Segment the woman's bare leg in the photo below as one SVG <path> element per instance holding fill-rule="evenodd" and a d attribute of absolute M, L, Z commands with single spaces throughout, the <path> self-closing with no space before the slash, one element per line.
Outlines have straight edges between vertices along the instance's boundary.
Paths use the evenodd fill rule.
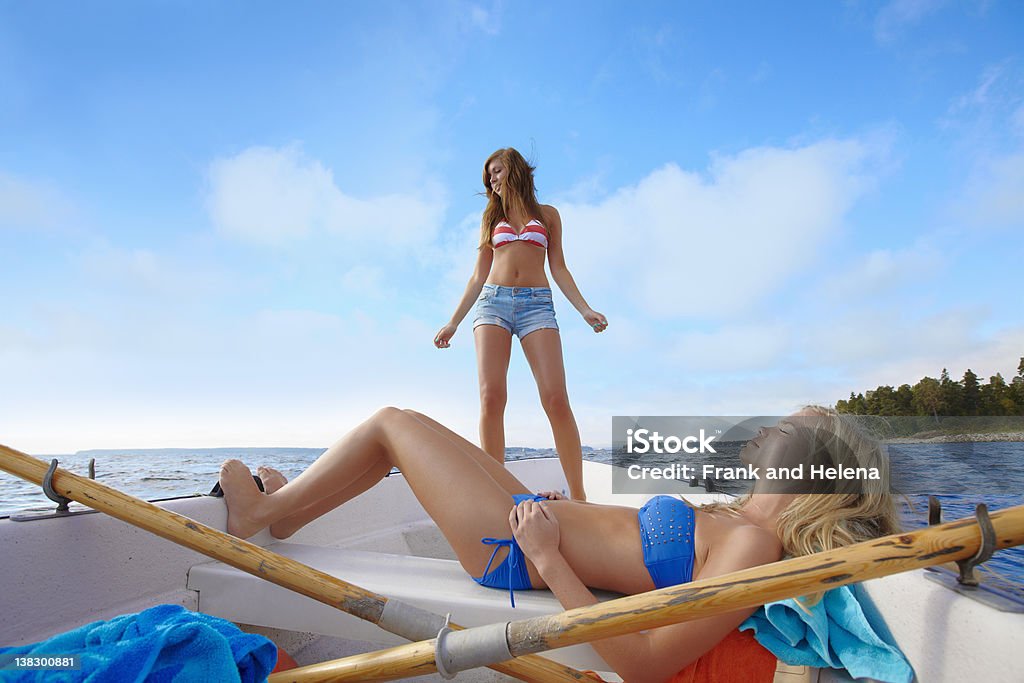
<path fill-rule="evenodd" d="M 340 505 L 344 500 L 336 493 L 343 488 L 347 495 L 354 486 L 345 487 L 346 482 L 365 481 L 363 476 L 380 478 L 393 465 L 399 467 L 417 498 L 445 535 L 466 570 L 475 576 L 482 573 L 493 548 L 480 544 L 481 537 L 508 537 L 509 491 L 495 480 L 488 471 L 496 465 L 486 465 L 454 445 L 450 439 L 406 412 L 393 408 L 386 408 L 342 438 L 297 478 L 270 495 L 260 494 L 246 467 L 237 461 L 228 461 L 222 468 L 221 480 L 229 510 L 228 529 L 235 535 L 246 537 L 303 509 L 310 500 L 318 501 L 328 498 Z M 518 488 L 513 493 L 527 493 L 526 488 L 512 477 Z"/>
<path fill-rule="evenodd" d="M 270 532 L 275 538 L 282 539 L 289 537 L 307 524 L 367 490 L 380 481 L 379 473 L 372 470 L 356 481 L 325 498 L 308 504 L 296 512 L 270 526 Z M 403 411 L 440 434 L 451 442 L 453 448 L 457 448 L 472 458 L 486 470 L 497 483 L 505 489 L 510 499 L 513 494 L 522 492 L 522 485 L 507 469 L 466 439 L 430 417 L 416 411 L 407 409 Z M 272 493 L 282 487 L 286 481 L 281 473 L 272 468 L 262 467 L 257 470 L 263 480 L 268 493 Z"/>
<path fill-rule="evenodd" d="M 412 416 L 450 441 L 463 452 L 470 456 L 488 472 L 492 478 L 508 492 L 509 496 L 518 493 L 522 493 L 523 484 L 505 467 L 503 463 L 499 463 L 486 452 L 446 426 L 417 411 L 407 409 L 403 411 Z"/>
<path fill-rule="evenodd" d="M 480 436 L 481 448 L 499 463 L 503 463 L 505 458 L 504 412 L 507 400 L 507 375 L 511 353 L 511 333 L 497 325 L 484 324 L 476 327 L 474 333 L 477 352 L 478 373 L 480 389 Z"/>
<path fill-rule="evenodd" d="M 527 335 L 520 341 L 536 381 L 542 405 L 551 425 L 556 447 L 570 491 L 571 499 L 585 500 L 586 496 L 583 483 L 581 442 L 577 425 L 569 403 L 559 332 L 554 329 L 541 329 Z"/>
<path fill-rule="evenodd" d="M 272 536 L 279 539 L 287 538 L 311 521 L 367 490 L 380 480 L 372 470 L 355 482 L 329 497 L 307 505 L 299 511 L 271 525 L 270 530 Z M 256 471 L 263 482 L 266 494 L 274 493 L 287 484 L 287 479 L 281 472 L 274 468 L 266 466 L 260 466 Z"/>
<path fill-rule="evenodd" d="M 388 463 L 384 463 L 378 468 L 371 469 L 349 485 L 322 499 L 308 503 L 302 508 L 294 513 L 270 525 L 269 529 L 272 536 L 278 539 L 286 539 L 295 533 L 307 524 L 366 491 L 378 483 L 388 474 L 392 466 Z"/>

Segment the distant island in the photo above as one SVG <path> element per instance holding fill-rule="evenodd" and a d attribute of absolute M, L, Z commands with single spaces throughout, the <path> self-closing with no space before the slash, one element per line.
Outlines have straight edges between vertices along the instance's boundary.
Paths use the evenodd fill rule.
<path fill-rule="evenodd" d="M 224 458 L 239 457 L 248 457 L 264 455 L 271 456 L 299 456 L 318 455 L 323 452 L 325 448 L 285 447 L 237 447 L 189 448 L 171 447 L 169 448 L 146 448 L 90 449 L 77 451 L 74 455 L 82 457 L 111 456 L 143 456 L 147 455 L 180 456 L 190 456 L 199 452 L 219 455 Z"/>
<path fill-rule="evenodd" d="M 1024 357 L 1021 357 L 1014 377 L 1008 383 L 999 372 L 984 382 L 969 368 L 960 381 L 953 381 L 944 367 L 938 379 L 926 376 L 913 385 L 903 384 L 895 388 L 886 384 L 863 392 L 851 392 L 849 398 L 836 401 L 835 408 L 840 413 L 866 417 L 877 435 L 892 443 L 927 442 L 1024 441 Z"/>

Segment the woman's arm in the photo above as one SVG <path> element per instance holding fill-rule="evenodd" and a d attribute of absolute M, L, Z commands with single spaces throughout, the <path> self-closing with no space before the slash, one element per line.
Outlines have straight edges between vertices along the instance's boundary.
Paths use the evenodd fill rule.
<path fill-rule="evenodd" d="M 669 679 L 716 645 L 753 613 L 752 608 L 671 626 L 595 641 L 590 643 L 606 662 L 628 683 L 658 683 Z M 524 501 L 510 514 L 510 524 L 521 547 L 566 610 L 596 604 L 597 600 L 558 550 L 559 531 L 557 519 L 545 510 L 543 503 Z M 777 557 L 773 544 L 760 529 L 740 528 L 730 534 L 730 538 L 720 540 L 695 579 L 707 578 L 774 561 Z"/>
<path fill-rule="evenodd" d="M 435 336 L 434 343 L 437 348 L 449 348 L 450 340 L 454 335 L 459 325 L 467 314 L 480 294 L 489 274 L 493 260 L 493 250 L 485 246 L 479 249 L 474 271 L 467 284 L 466 288 L 458 306 L 450 321 L 442 327 Z"/>
<path fill-rule="evenodd" d="M 565 262 L 562 235 L 562 227 L 559 212 L 552 206 L 546 205 L 542 207 L 544 222 L 548 232 L 548 262 L 552 277 L 565 296 L 596 332 L 602 332 L 607 326 L 607 319 L 601 314 L 595 311 L 589 306 L 580 292 Z"/>

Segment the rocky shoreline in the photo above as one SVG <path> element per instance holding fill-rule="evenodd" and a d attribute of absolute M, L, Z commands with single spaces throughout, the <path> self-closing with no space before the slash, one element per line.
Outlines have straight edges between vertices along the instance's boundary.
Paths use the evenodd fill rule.
<path fill-rule="evenodd" d="M 907 437 L 900 437 L 883 440 L 886 443 L 900 444 L 923 443 L 963 443 L 986 442 L 1024 442 L 1024 432 L 1008 432 L 1002 433 L 958 434 L 933 434 L 925 433 Z"/>

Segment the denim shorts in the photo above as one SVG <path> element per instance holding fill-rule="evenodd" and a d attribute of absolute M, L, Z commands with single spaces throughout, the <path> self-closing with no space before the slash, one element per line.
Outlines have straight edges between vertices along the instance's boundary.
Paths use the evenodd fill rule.
<path fill-rule="evenodd" d="M 558 329 L 553 306 L 551 289 L 535 287 L 513 287 L 485 284 L 477 301 L 473 329 L 481 325 L 498 325 L 521 339 L 530 333 L 540 329 Z"/>

